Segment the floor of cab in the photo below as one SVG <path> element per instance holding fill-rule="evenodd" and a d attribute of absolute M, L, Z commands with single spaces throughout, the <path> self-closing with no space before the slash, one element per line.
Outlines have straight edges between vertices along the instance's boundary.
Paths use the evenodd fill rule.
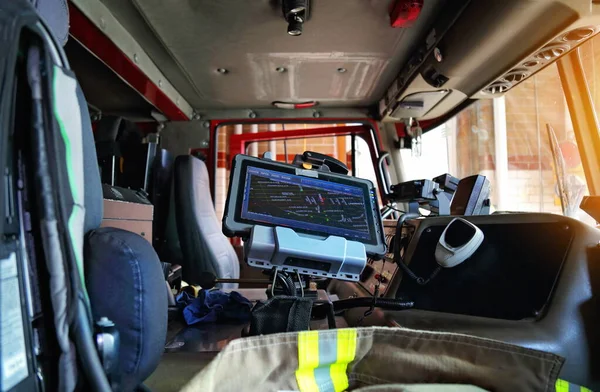
<path fill-rule="evenodd" d="M 181 317 L 170 317 L 168 326 L 165 352 L 156 370 L 143 384 L 151 390 L 157 392 L 163 392 L 178 391 L 215 358 L 222 349 L 232 340 L 240 338 L 245 324 L 202 324 L 195 326 L 187 326 Z M 239 289 L 238 291 L 253 301 L 264 295 L 264 289 Z M 312 330 L 319 330 L 328 329 L 327 319 L 311 320 L 310 326 Z M 336 328 L 347 328 L 348 325 L 343 317 L 336 316 Z M 328 296 L 325 291 L 320 290 L 320 297 Z"/>
<path fill-rule="evenodd" d="M 164 353 L 158 367 L 155 371 L 144 383 L 151 391 L 158 392 L 171 392 L 178 391 L 184 386 L 197 374 L 212 361 L 212 360 L 219 352 L 178 352 L 174 353 Z"/>

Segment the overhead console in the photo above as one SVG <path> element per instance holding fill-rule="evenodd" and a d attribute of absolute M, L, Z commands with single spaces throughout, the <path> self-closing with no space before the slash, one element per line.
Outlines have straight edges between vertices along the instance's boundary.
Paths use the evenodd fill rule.
<path fill-rule="evenodd" d="M 390 87 L 378 106 L 383 120 L 392 121 L 414 117 L 423 120 L 436 118 L 453 110 L 468 99 L 482 99 L 500 96 L 599 33 L 600 29 L 600 4 L 583 0 L 540 1 L 528 0 L 510 0 L 506 1 L 471 1 L 460 15 L 458 20 L 445 31 L 435 27 L 437 34 L 433 35 L 439 39 L 434 48 L 419 62 L 418 71 L 407 77 L 406 69 L 402 71 L 398 78 Z M 416 55 L 416 59 L 424 53 L 421 49 Z M 414 59 L 407 67 L 416 63 Z"/>

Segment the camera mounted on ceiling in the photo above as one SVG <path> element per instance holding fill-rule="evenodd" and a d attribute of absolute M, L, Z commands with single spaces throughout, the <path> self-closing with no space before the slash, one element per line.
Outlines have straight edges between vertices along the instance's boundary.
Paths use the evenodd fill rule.
<path fill-rule="evenodd" d="M 300 36 L 303 31 L 303 25 L 309 19 L 310 0 L 282 0 L 282 9 L 284 18 L 288 23 L 288 27 L 287 31 L 290 36 Z"/>

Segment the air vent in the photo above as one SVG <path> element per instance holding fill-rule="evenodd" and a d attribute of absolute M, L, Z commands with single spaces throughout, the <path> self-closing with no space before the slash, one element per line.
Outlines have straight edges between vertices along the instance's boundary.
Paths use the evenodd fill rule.
<path fill-rule="evenodd" d="M 505 82 L 512 84 L 515 84 L 520 82 L 527 78 L 529 76 L 529 72 L 525 70 L 521 69 L 517 69 L 511 71 L 502 78 Z"/>
<path fill-rule="evenodd" d="M 557 37 L 532 56 L 503 76 L 499 78 L 489 86 L 481 91 L 481 93 L 494 95 L 504 93 L 525 80 L 535 73 L 544 66 L 556 60 L 578 45 L 596 35 L 600 30 L 600 26 L 585 26 L 567 32 Z"/>
<path fill-rule="evenodd" d="M 532 68 L 537 66 L 541 63 L 540 62 L 536 60 L 532 60 L 530 61 L 526 61 L 521 65 L 527 68 Z"/>
<path fill-rule="evenodd" d="M 595 33 L 595 29 L 592 27 L 582 27 L 584 28 L 579 28 L 571 31 L 567 33 L 562 37 L 563 41 L 575 43 L 581 41 L 590 37 Z"/>
<path fill-rule="evenodd" d="M 566 53 L 569 49 L 569 47 L 564 45 L 549 45 L 544 48 L 538 52 L 534 57 L 539 60 L 550 61 L 555 59 L 561 56 Z"/>
<path fill-rule="evenodd" d="M 509 90 L 511 86 L 509 83 L 496 82 L 491 85 L 483 90 L 484 93 L 491 94 L 498 94 L 503 93 Z"/>

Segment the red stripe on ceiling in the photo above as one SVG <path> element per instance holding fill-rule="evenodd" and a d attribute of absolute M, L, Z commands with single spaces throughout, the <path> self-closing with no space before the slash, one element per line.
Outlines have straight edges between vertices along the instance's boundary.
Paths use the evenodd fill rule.
<path fill-rule="evenodd" d="M 144 97 L 170 120 L 189 120 L 188 116 L 180 110 L 178 106 L 146 76 L 142 70 L 132 61 L 97 27 L 75 6 L 69 1 L 70 25 L 70 35 L 74 38 L 102 61 L 113 71 Z"/>

